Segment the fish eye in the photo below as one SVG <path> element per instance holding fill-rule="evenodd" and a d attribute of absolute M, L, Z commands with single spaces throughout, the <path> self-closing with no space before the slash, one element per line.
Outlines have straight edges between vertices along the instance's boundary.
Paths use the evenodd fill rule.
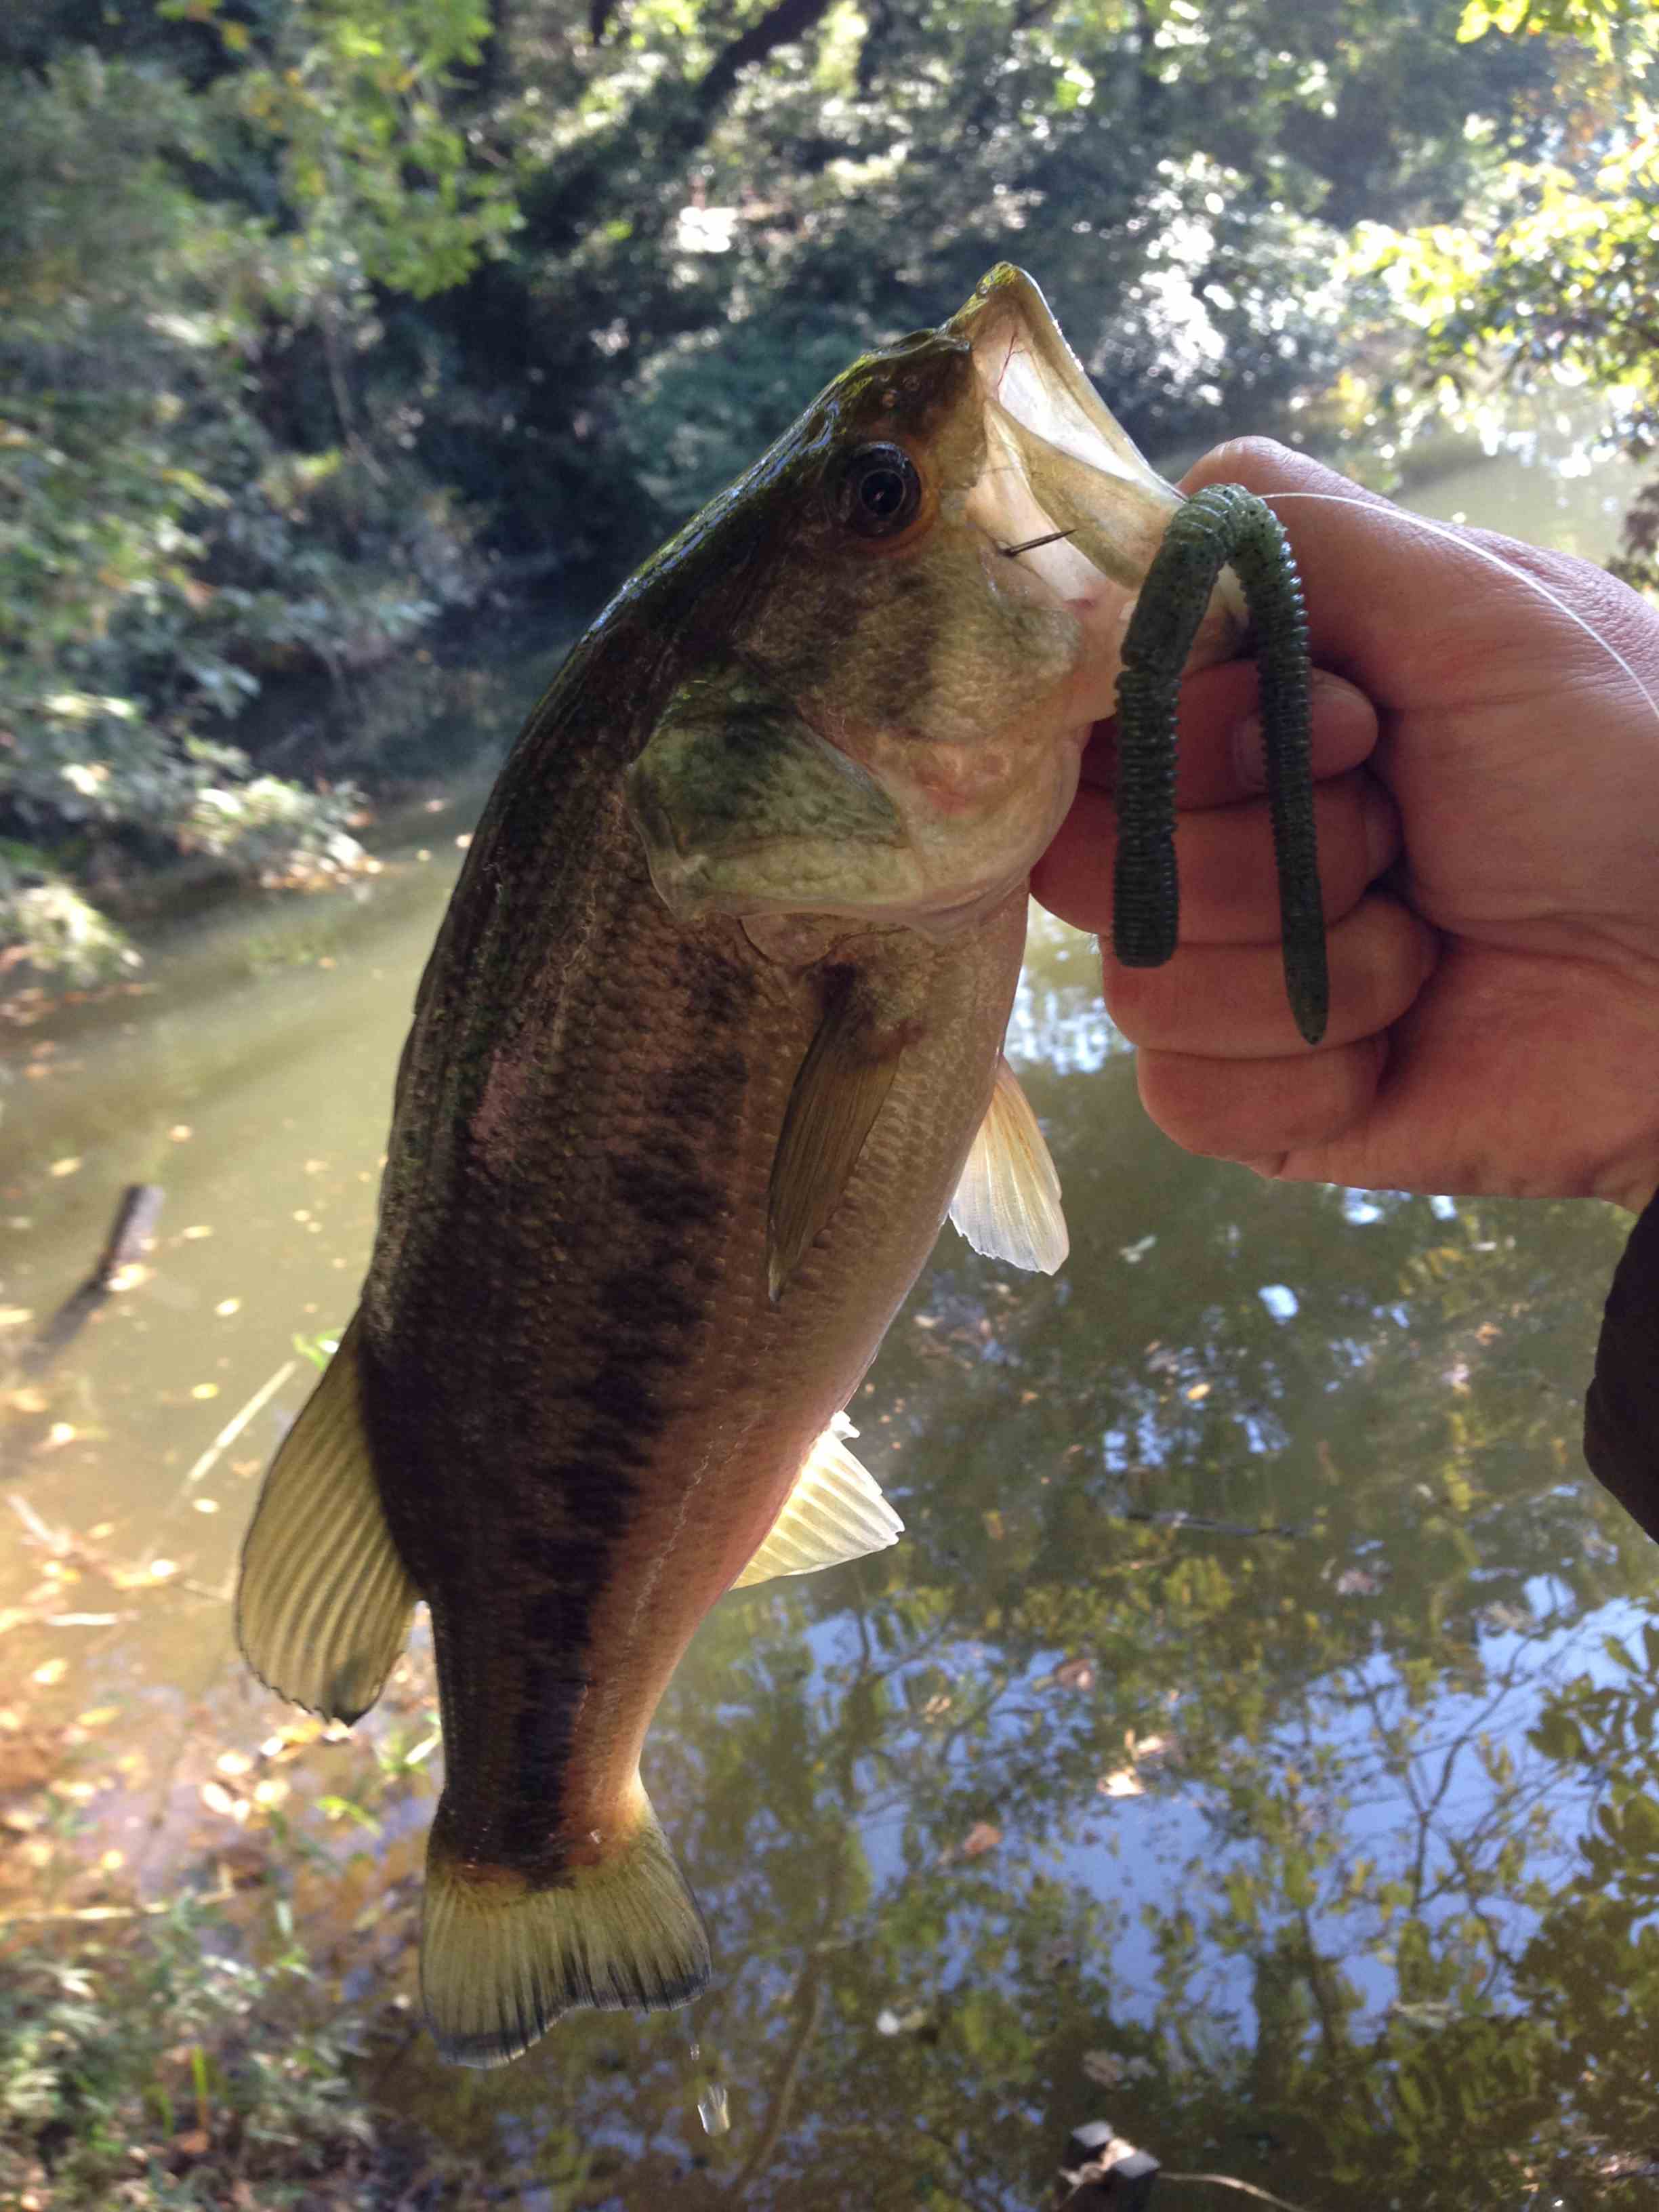
<path fill-rule="evenodd" d="M 920 473 L 907 451 L 896 444 L 881 442 L 858 447 L 842 465 L 831 487 L 830 505 L 836 518 L 862 537 L 875 538 L 895 536 L 914 520 L 921 506 L 923 488 Z"/>

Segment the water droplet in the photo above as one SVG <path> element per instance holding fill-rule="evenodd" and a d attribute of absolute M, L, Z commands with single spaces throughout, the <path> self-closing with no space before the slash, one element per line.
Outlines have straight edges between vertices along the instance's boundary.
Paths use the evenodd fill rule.
<path fill-rule="evenodd" d="M 727 2092 L 724 2085 L 712 2084 L 704 2090 L 698 2099 L 698 2113 L 706 2131 L 711 2136 L 724 2134 L 730 2127 Z"/>

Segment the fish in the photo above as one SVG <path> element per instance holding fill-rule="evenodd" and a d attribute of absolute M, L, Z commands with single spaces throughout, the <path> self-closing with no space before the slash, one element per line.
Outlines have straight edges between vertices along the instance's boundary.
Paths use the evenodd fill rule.
<path fill-rule="evenodd" d="M 1054 1271 L 1066 1249 L 1058 1181 L 1039 1127 L 1001 1049 L 1024 945 L 1028 875 L 1071 805 L 1091 725 L 1111 711 L 1125 623 L 1181 496 L 1146 463 L 1101 401 L 1030 276 L 1000 264 L 950 319 L 860 357 L 764 455 L 624 584 L 574 648 L 519 737 L 485 807 L 422 981 L 399 1067 L 374 1242 L 356 1313 L 267 1474 L 241 1555 L 235 1632 L 252 1672 L 290 1701 L 349 1723 L 375 1703 L 424 1601 L 434 1644 L 447 1774 L 428 1837 L 422 1929 L 422 2001 L 443 2057 L 474 2067 L 508 2062 L 574 2007 L 650 2010 L 686 2003 L 712 1973 L 705 1923 L 640 1779 L 650 1719 L 698 1623 L 729 1590 L 874 1553 L 898 1539 L 901 1521 L 854 1454 L 844 1413 L 948 1216 L 975 1248 L 1018 1267 Z M 1229 657 L 1244 626 L 1237 584 L 1224 574 L 1198 623 L 1189 666 Z"/>

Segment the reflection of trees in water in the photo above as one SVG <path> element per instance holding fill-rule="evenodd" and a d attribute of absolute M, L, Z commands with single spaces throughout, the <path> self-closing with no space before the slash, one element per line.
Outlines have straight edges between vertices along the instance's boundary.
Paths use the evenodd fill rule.
<path fill-rule="evenodd" d="M 1136 1116 L 1127 1064 L 1090 1078 L 1026 1079 L 1061 1166 L 1074 1244 L 1062 1279 L 1034 1283 L 986 1267 L 949 1243 L 884 1352 L 872 1404 L 892 1403 L 903 1454 L 872 1462 L 884 1482 L 902 1470 L 917 1579 L 1015 1584 L 1141 1554 L 1140 1513 L 1185 1512 L 1234 1527 L 1307 1531 L 1298 1540 L 1206 1542 L 1189 1528 L 1176 1549 L 1252 1581 L 1256 1602 L 1329 1612 L 1328 1578 L 1354 1569 L 1380 1585 L 1377 1603 L 1349 1614 L 1360 1644 L 1401 1654 L 1468 1638 L 1482 1608 L 1529 1606 L 1528 1583 L 1554 1576 L 1584 1605 L 1629 1588 L 1637 1548 L 1610 1540 L 1577 1459 L 1578 1403 L 1617 1227 L 1574 1206 L 1465 1204 L 1444 1221 L 1421 1199 L 1386 1202 L 1370 1223 L 1347 1220 L 1340 1193 L 1270 1186 L 1224 1164 L 1187 1159 Z M 1278 1319 L 1262 1290 L 1290 1291 L 1297 1311 Z"/>
<path fill-rule="evenodd" d="M 1598 2159 L 1644 2148 L 1652 2099 L 1648 1998 L 1659 1999 L 1659 1799 L 1646 1676 L 1600 1658 L 1588 1616 L 1645 1583 L 1644 1548 L 1577 1468 L 1577 1395 L 1617 1227 L 1578 1207 L 1384 1203 L 1348 1219 L 1338 1192 L 1285 1190 L 1174 1153 L 1105 1091 L 1128 1067 L 1029 1082 L 1066 1176 L 1074 1255 L 1060 1281 L 1008 1277 L 946 1239 L 857 1406 L 864 1455 L 910 1524 L 901 1547 L 839 1573 L 753 1592 L 720 1608 L 672 1689 L 649 1747 L 651 1789 L 712 1917 L 720 1971 L 695 2017 L 704 2059 L 732 2087 L 732 2133 L 704 2139 L 684 2025 L 568 2021 L 527 2066 L 457 2092 L 476 2113 L 514 2112 L 572 2180 L 561 2203 L 641 2204 L 659 2187 L 690 2203 L 1025 2207 L 1042 2203 L 1067 2129 L 1099 2109 L 1176 2168 L 1231 2171 L 1308 2206 L 1521 2204 L 1536 2177 L 1596 2203 Z"/>

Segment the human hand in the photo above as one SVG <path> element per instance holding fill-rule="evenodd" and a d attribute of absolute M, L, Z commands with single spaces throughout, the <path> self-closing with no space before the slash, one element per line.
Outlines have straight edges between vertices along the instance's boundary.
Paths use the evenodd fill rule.
<path fill-rule="evenodd" d="M 1106 1001 L 1115 1022 L 1138 1047 L 1142 1101 L 1160 1127 L 1192 1151 L 1238 1158 L 1267 1176 L 1419 1190 L 1607 1197 L 1638 1210 L 1659 1185 L 1659 611 L 1594 566 L 1481 532 L 1444 536 L 1315 463 L 1264 441 L 1215 448 L 1183 487 L 1237 481 L 1270 499 L 1291 537 L 1304 577 L 1315 664 L 1314 763 L 1331 981 L 1331 1023 L 1318 1049 L 1301 1045 L 1283 992 L 1278 906 L 1251 665 L 1237 661 L 1197 674 L 1182 685 L 1176 850 L 1182 902 L 1180 949 L 1164 969 L 1125 969 L 1110 957 L 1112 725 L 1097 729 L 1074 806 L 1032 878 L 1035 893 L 1062 919 L 1103 933 Z"/>

